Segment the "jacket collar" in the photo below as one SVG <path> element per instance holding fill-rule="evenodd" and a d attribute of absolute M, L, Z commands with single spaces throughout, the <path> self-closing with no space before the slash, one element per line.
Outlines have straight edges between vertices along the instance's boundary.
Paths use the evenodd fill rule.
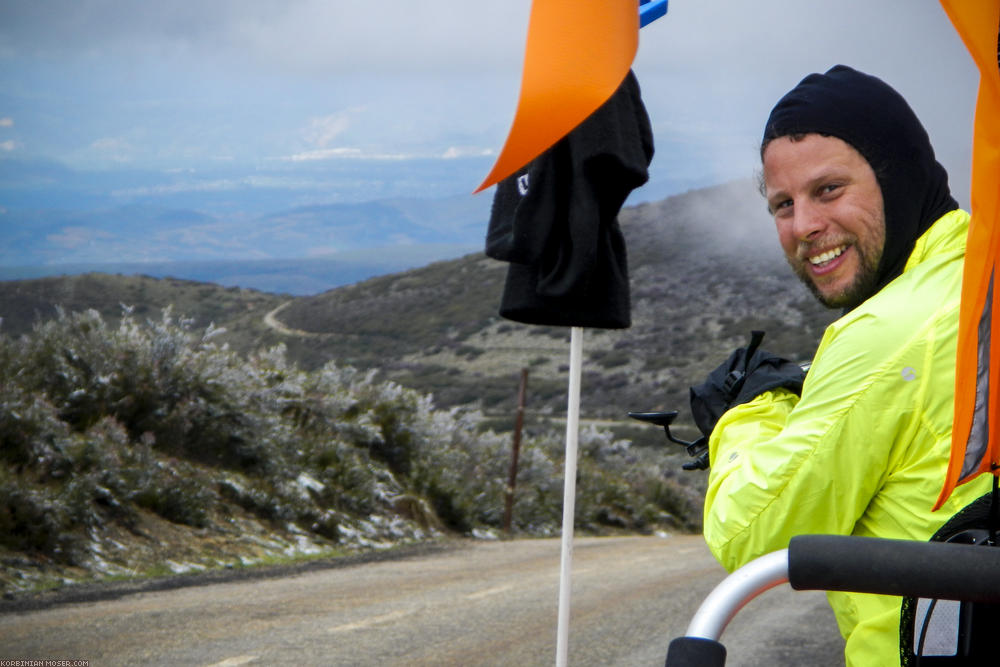
<path fill-rule="evenodd" d="M 954 252 L 960 254 L 964 253 L 970 217 L 969 213 L 960 209 L 954 209 L 937 219 L 926 232 L 918 238 L 904 268 L 904 273 L 930 258 Z"/>

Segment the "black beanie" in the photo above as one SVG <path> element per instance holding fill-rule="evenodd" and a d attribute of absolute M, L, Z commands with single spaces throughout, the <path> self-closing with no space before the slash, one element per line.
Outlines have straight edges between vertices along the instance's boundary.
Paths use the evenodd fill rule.
<path fill-rule="evenodd" d="M 874 293 L 901 274 L 917 239 L 941 216 L 959 207 L 949 191 L 946 171 L 936 160 L 927 133 L 904 98 L 881 79 L 838 64 L 823 74 L 810 74 L 779 101 L 772 111 L 765 127 L 761 149 L 761 154 L 771 140 L 783 136 L 813 133 L 837 137 L 855 148 L 872 167 L 882 192 L 886 224 L 886 239 Z"/>

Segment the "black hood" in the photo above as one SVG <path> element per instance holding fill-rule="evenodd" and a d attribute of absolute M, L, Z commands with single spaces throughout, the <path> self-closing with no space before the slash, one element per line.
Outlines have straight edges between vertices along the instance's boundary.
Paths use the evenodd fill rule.
<path fill-rule="evenodd" d="M 761 151 L 776 137 L 813 133 L 837 137 L 855 148 L 872 167 L 882 191 L 886 223 L 886 239 L 874 293 L 901 274 L 917 239 L 940 217 L 959 206 L 950 193 L 946 171 L 936 159 L 926 131 L 904 98 L 881 79 L 838 64 L 823 74 L 810 74 L 779 101 L 772 111 L 765 127 Z"/>

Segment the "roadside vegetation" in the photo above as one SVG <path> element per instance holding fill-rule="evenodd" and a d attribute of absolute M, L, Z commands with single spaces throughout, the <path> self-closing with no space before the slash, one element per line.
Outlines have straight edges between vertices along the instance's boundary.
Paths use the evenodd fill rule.
<path fill-rule="evenodd" d="M 435 408 L 433 397 L 335 362 L 307 371 L 290 362 L 282 345 L 242 355 L 221 342 L 223 331 L 212 326 L 198 329 L 167 309 L 158 321 L 142 320 L 128 310 L 111 325 L 98 311 L 62 312 L 18 337 L 0 334 L 0 557 L 7 563 L 50 564 L 100 576 L 135 571 L 134 554 L 166 540 L 154 526 L 181 527 L 191 539 L 227 541 L 223 566 L 247 562 L 241 545 L 265 543 L 269 533 L 291 536 L 300 550 L 377 548 L 451 535 L 500 536 L 511 444 L 510 434 L 496 434 L 477 411 Z M 698 530 L 698 494 L 663 474 L 663 459 L 650 450 L 592 427 L 581 431 L 576 518 L 582 532 Z M 512 533 L 524 536 L 556 535 L 561 525 L 563 433 L 528 434 L 522 443 Z M 157 559 L 192 561 L 200 569 L 205 561 L 160 550 Z M 24 587 L 9 569 L 0 582 L 7 591 Z"/>

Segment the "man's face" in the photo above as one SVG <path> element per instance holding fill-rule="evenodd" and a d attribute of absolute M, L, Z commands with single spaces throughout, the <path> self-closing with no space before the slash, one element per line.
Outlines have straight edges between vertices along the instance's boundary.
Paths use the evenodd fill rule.
<path fill-rule="evenodd" d="M 832 308 L 853 308 L 866 299 L 876 284 L 877 270 L 885 242 L 885 223 L 882 193 L 871 166 L 855 149 L 839 138 L 808 134 L 796 140 L 786 136 L 770 141 L 763 154 L 763 173 L 767 203 L 775 221 L 780 243 L 793 270 L 823 304 Z"/>

